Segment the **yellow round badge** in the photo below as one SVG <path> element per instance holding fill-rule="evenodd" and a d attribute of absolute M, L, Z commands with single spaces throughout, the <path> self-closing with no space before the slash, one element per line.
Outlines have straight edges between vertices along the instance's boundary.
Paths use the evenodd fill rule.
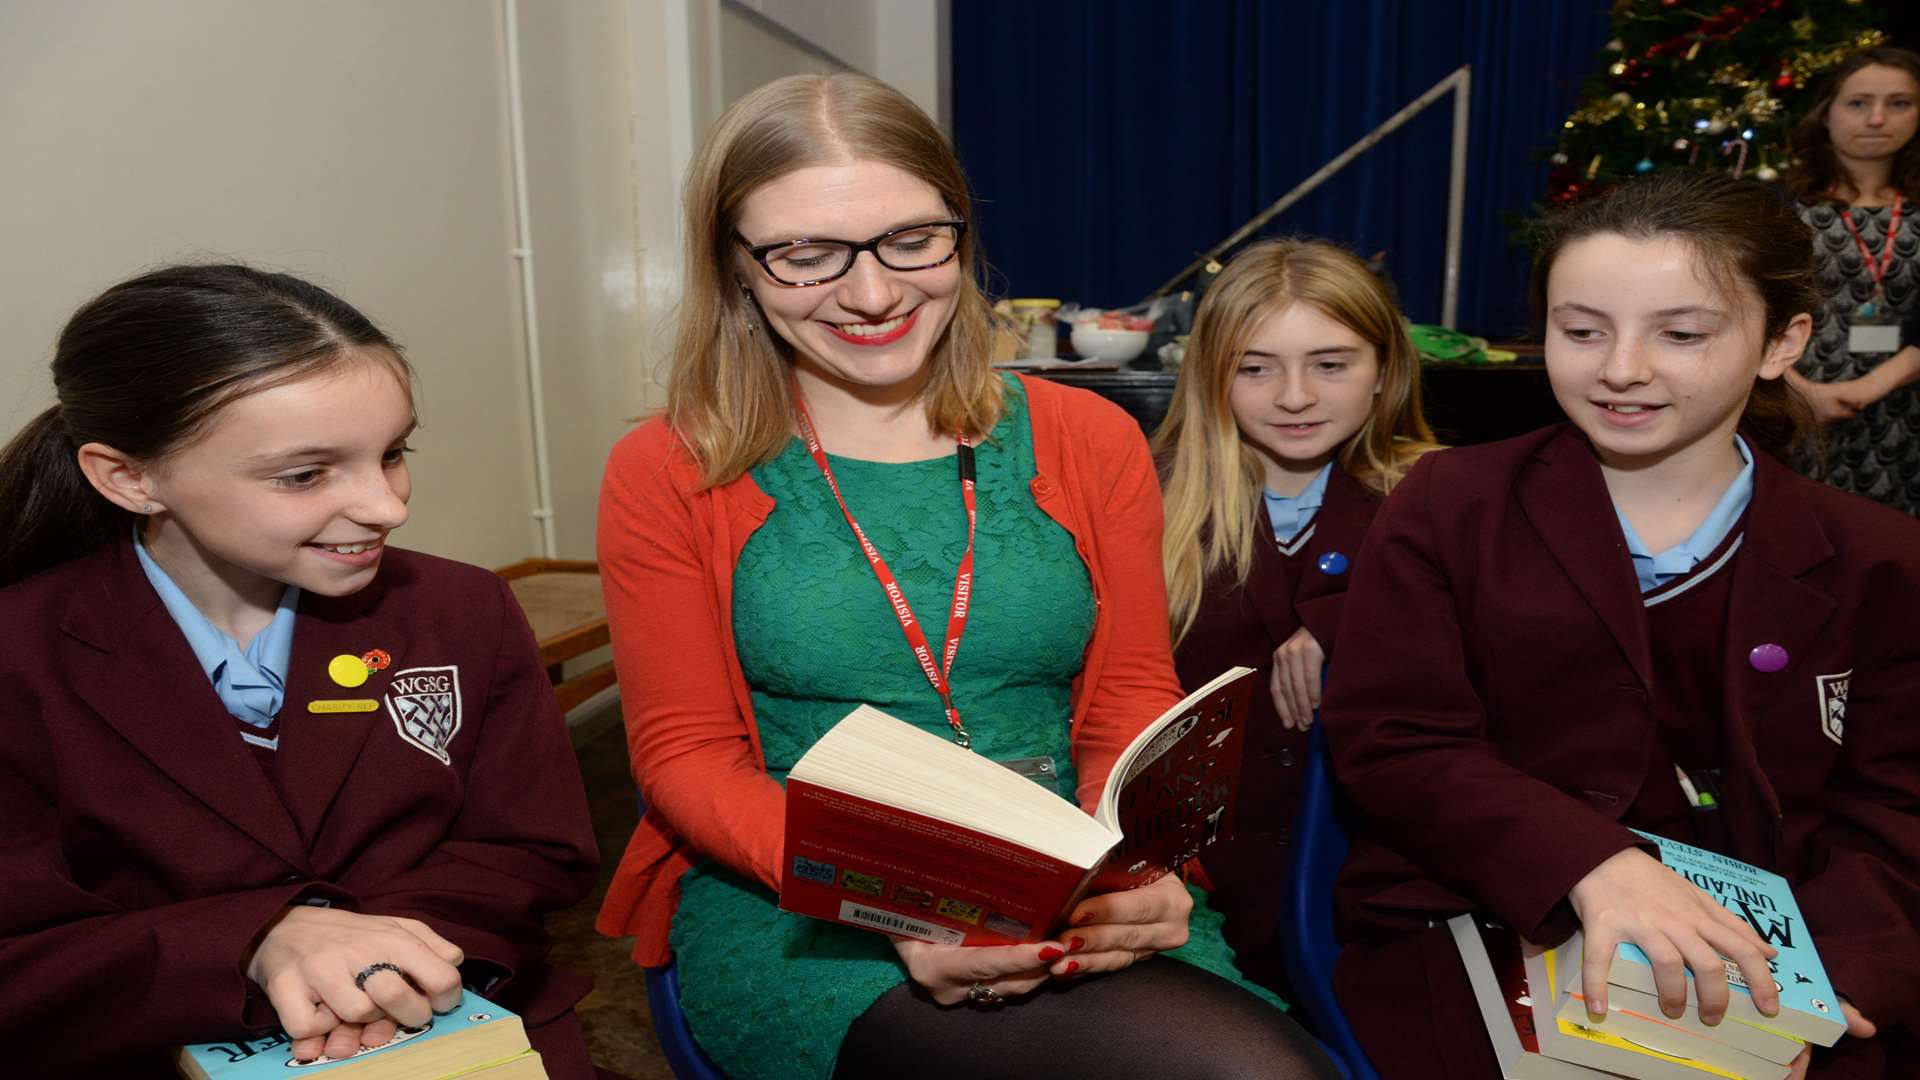
<path fill-rule="evenodd" d="M 328 672 L 333 681 L 340 686 L 350 688 L 358 687 L 366 682 L 369 676 L 369 671 L 365 662 L 359 657 L 348 654 L 341 654 L 333 658 L 328 664 Z"/>

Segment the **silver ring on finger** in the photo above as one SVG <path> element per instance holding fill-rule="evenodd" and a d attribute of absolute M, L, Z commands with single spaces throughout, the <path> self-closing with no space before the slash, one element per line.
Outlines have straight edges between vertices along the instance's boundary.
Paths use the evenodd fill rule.
<path fill-rule="evenodd" d="M 978 982 L 974 982 L 966 990 L 966 1000 L 971 1004 L 987 1007 L 1003 1004 L 1007 998 L 990 987 Z"/>
<path fill-rule="evenodd" d="M 396 964 L 384 961 L 370 964 L 363 968 L 354 975 L 353 980 L 355 988 L 364 992 L 366 983 L 372 976 L 381 971 L 391 971 L 397 974 L 403 974 L 402 969 Z"/>

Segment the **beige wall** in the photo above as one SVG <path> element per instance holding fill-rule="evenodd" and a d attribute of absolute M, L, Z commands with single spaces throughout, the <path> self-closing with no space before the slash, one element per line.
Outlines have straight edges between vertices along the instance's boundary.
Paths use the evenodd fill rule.
<path fill-rule="evenodd" d="M 904 92 L 944 126 L 950 126 L 950 85 L 947 62 L 948 0 L 722 0 L 723 17 L 729 25 L 724 61 L 730 100 L 770 79 L 797 72 L 839 69 L 856 69 L 886 81 Z"/>
<path fill-rule="evenodd" d="M 157 4 L 126 0 L 12 0 L 0 9 L 0 134 L 9 165 L 0 170 L 1 253 L 9 286 L 0 293 L 0 330 L 10 405 L 0 417 L 10 432 L 51 399 L 44 365 L 63 319 L 87 296 L 139 269 L 175 260 L 215 257 L 248 261 L 314 278 L 359 306 L 403 343 L 422 374 L 424 431 L 417 439 L 415 512 L 401 542 L 486 563 L 526 553 L 531 542 L 525 408 L 515 361 L 514 283 L 506 257 L 509 220 L 495 8 L 456 0 L 400 3 L 354 0 L 322 5 L 218 0 Z"/>
<path fill-rule="evenodd" d="M 46 367 L 59 326 L 86 297 L 143 268 L 183 259 L 230 257 L 308 276 L 334 289 L 401 339 L 421 374 L 424 429 L 416 440 L 414 512 L 402 544 L 491 566 L 541 552 L 542 475 L 535 454 L 518 241 L 503 0 L 0 0 L 0 320 L 0 438 L 52 401 Z M 756 0 L 753 14 L 721 0 L 517 0 L 528 232 L 547 447 L 547 494 L 559 556 L 591 557 L 597 481 L 608 449 L 635 415 L 659 404 L 670 321 L 680 282 L 678 184 L 698 138 L 725 102 L 780 74 L 839 66 L 806 32 L 854 42 L 858 68 L 941 51 L 944 0 L 822 0 L 793 17 L 790 0 Z"/>

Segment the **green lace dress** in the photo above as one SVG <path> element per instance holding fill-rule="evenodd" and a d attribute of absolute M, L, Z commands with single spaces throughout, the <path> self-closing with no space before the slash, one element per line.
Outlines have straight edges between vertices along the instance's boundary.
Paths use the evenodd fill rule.
<path fill-rule="evenodd" d="M 803 443 L 796 438 L 780 457 L 752 471 L 753 479 L 778 505 L 742 551 L 733 579 L 736 640 L 769 770 L 781 780 L 812 742 L 862 701 L 944 736 L 951 735 L 939 702 L 904 642 L 897 620 Z M 1035 469 L 1024 394 L 1010 377 L 1007 414 L 976 453 L 978 515 L 974 604 L 951 674 L 955 701 L 978 751 L 994 760 L 1049 755 L 1058 764 L 1058 792 L 1071 799 L 1075 786 L 1069 745 L 1071 686 L 1093 628 L 1095 609 L 1089 578 L 1069 534 L 1035 505 L 1029 489 Z M 905 974 L 885 936 L 778 911 L 776 894 L 709 861 L 687 872 L 671 936 L 688 1024 L 704 1050 L 732 1078 L 829 1076 L 847 1027 Z M 967 536 L 954 459 L 950 456 L 922 462 L 888 463 L 830 458 L 848 505 L 898 578 L 916 615 L 941 627 Z M 1232 979 L 1278 1005 L 1269 993 L 1238 978 L 1218 920 L 1197 892 L 1189 945 L 1168 954 Z"/>

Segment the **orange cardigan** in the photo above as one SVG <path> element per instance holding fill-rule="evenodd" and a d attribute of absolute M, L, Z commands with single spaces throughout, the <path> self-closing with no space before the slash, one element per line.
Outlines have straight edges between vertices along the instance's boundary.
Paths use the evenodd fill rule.
<path fill-rule="evenodd" d="M 775 505 L 748 475 L 703 491 L 698 467 L 662 417 L 630 431 L 613 449 L 600 494 L 598 552 L 633 766 L 647 809 L 624 854 L 597 920 L 600 933 L 637 938 L 633 957 L 647 967 L 670 962 L 668 936 L 683 873 L 703 856 L 778 890 L 784 835 L 784 788 L 767 773 L 732 627 L 732 582 L 738 554 Z M 1031 490 L 1039 508 L 1069 531 L 1089 572 L 1098 614 L 1082 668 L 1073 685 L 1071 735 L 1081 803 L 1087 804 L 1132 736 L 1182 697 L 1171 660 L 1161 555 L 1162 512 L 1157 479 L 1145 441 L 1134 421 L 1116 406 L 1088 392 L 1024 377 L 1037 467 Z"/>

